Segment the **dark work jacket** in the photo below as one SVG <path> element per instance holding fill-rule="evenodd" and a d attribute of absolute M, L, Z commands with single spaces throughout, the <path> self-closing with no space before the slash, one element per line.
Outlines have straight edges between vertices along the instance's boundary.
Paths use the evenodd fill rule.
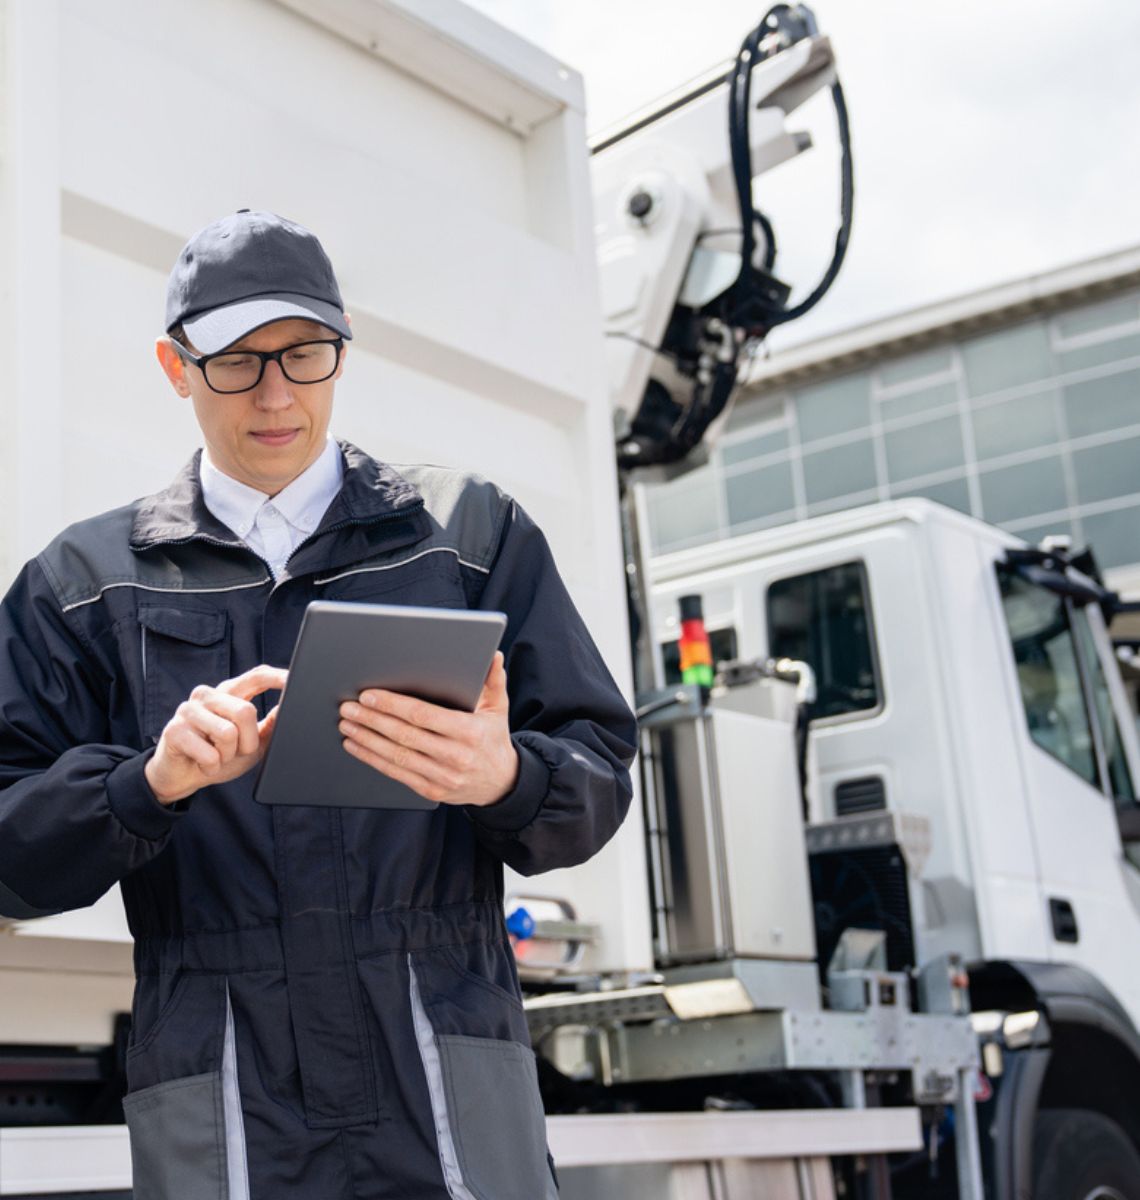
<path fill-rule="evenodd" d="M 72 526 L 24 568 L 0 607 L 0 915 L 23 918 L 86 906 L 119 881 L 135 943 L 136 985 L 126 1099 L 138 1200 L 396 1198 L 434 1200 L 540 1200 L 556 1194 L 547 1165 L 542 1117 L 514 963 L 502 920 L 502 863 L 526 874 L 582 863 L 612 837 L 628 808 L 635 724 L 566 592 L 541 532 L 509 496 L 476 477 L 432 467 L 394 469 L 344 443 L 344 485 L 314 533 L 296 549 L 280 579 L 204 506 L 195 459 L 163 493 Z M 495 806 L 408 811 L 266 806 L 252 800 L 253 772 L 166 808 L 154 800 L 143 769 L 166 722 L 198 683 L 216 683 L 262 662 L 287 666 L 306 605 L 315 598 L 502 610 L 512 736 L 521 761 L 517 786 Z"/>

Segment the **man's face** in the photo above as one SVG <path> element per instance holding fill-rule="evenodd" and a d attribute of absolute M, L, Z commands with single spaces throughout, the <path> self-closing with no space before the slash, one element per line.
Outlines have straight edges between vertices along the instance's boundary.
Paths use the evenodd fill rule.
<path fill-rule="evenodd" d="M 158 358 L 178 394 L 190 397 L 211 459 L 222 472 L 270 496 L 277 494 L 317 459 L 324 448 L 331 413 L 335 384 L 343 369 L 343 350 L 335 375 L 317 384 L 296 384 L 285 378 L 277 362 L 267 362 L 261 381 L 250 391 L 231 394 L 216 393 L 208 386 L 201 370 L 181 359 L 166 339 L 158 340 Z M 297 318 L 267 324 L 226 349 L 272 351 L 309 341 L 334 339 L 333 331 L 316 323 Z"/>

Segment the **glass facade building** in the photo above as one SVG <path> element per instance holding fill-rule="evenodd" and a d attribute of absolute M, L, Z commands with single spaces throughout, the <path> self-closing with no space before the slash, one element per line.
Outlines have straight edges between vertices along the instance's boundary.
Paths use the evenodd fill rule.
<path fill-rule="evenodd" d="M 671 483 L 648 486 L 645 497 L 651 553 L 658 554 L 867 503 L 907 496 L 926 496 L 1035 542 L 1047 534 L 1068 534 L 1077 548 L 1090 543 L 1104 569 L 1140 565 L 1140 286 L 1075 304 L 1036 302 L 988 316 L 983 306 L 966 322 L 924 328 L 921 349 L 901 350 L 886 342 L 876 351 L 871 326 L 858 369 L 829 370 L 824 354 L 814 370 L 780 373 L 778 355 L 767 366 L 767 379 L 745 389 L 707 465 Z"/>

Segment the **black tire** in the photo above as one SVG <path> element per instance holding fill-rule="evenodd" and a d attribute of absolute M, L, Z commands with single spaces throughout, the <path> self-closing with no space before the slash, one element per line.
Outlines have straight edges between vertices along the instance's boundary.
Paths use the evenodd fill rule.
<path fill-rule="evenodd" d="M 1119 1125 L 1099 1113 L 1076 1109 L 1041 1110 L 1035 1121 L 1033 1147 L 1034 1169 L 1034 1200 L 1140 1200 L 1140 1154 Z"/>

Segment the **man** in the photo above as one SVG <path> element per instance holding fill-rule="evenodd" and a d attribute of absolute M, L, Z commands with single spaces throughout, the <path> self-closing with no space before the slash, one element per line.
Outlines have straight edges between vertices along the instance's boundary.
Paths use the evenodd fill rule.
<path fill-rule="evenodd" d="M 329 260 L 311 233 L 270 213 L 241 211 L 200 231 L 185 247 L 171 276 L 159 362 L 176 393 L 192 402 L 206 446 L 164 492 L 69 528 L 23 570 L 0 608 L 0 913 L 23 918 L 90 904 L 119 879 L 135 943 L 137 979 L 125 1098 L 138 1200 L 340 1200 L 541 1200 L 555 1195 L 533 1062 L 502 913 L 502 862 L 526 874 L 584 861 L 612 835 L 628 808 L 635 725 L 565 591 L 540 531 L 511 499 L 481 479 L 430 467 L 393 469 L 326 435 L 350 330 Z M 440 804 L 430 811 L 268 806 L 252 801 L 252 772 L 272 736 L 276 695 L 307 603 L 316 598 L 494 609 L 508 614 L 505 637 L 474 714 L 457 713 L 382 691 L 367 691 L 340 712 L 345 751 Z"/>

